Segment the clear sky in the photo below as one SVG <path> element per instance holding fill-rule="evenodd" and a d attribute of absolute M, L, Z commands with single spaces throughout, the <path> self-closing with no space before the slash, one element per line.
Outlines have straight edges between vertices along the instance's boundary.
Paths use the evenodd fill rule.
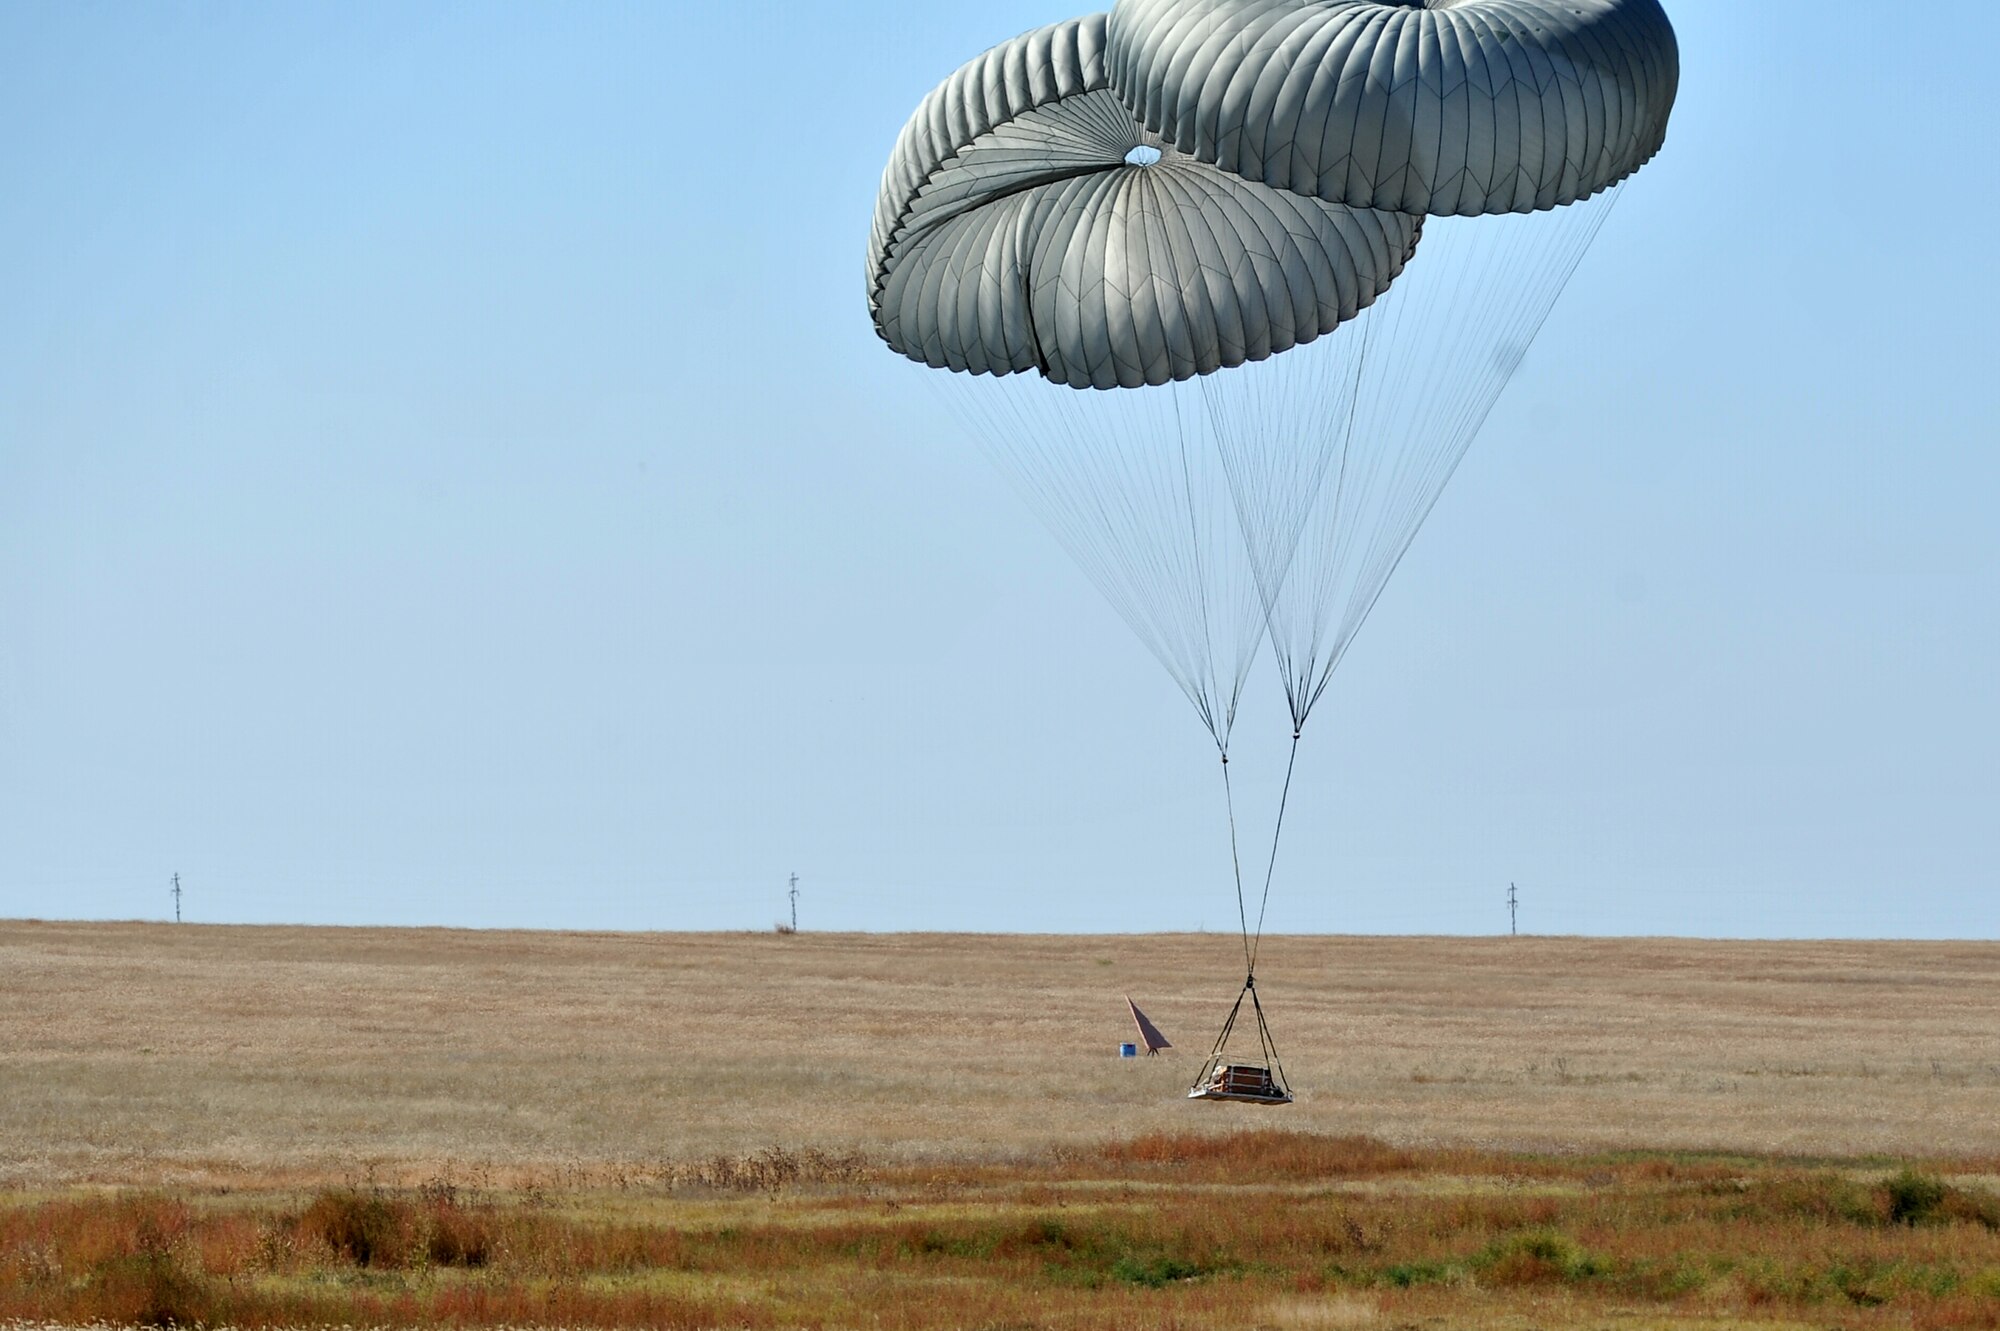
<path fill-rule="evenodd" d="M 745 5 L 69 4 L 0 5 L 0 917 L 162 917 L 178 870 L 191 919 L 637 928 L 769 927 L 796 869 L 807 927 L 1076 930 L 1234 927 L 1212 747 L 1173 685 L 865 318 L 861 253 L 882 161 L 921 94 L 981 48 L 1074 11 L 1047 1 Z M 2000 9 L 1980 0 L 1888 7 L 1843 0 L 1670 0 L 1685 71 L 1668 148 L 1634 183 L 1360 639 L 1309 732 L 1271 926 L 1290 931 L 1495 932 L 1512 879 L 1533 932 L 1990 937 L 2000 932 L 2000 386 L 1993 118 Z M 1283 708 L 1260 670 L 1235 768 L 1254 809 L 1275 796 Z"/>

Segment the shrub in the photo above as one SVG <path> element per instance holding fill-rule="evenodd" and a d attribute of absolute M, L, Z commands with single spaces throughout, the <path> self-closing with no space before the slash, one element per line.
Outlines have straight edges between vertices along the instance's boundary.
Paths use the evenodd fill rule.
<path fill-rule="evenodd" d="M 1906 1167 L 1882 1185 L 1887 1198 L 1889 1219 L 1894 1223 L 1913 1226 L 1937 1219 L 1950 1191 L 1940 1178 Z"/>
<path fill-rule="evenodd" d="M 362 1193 L 348 1188 L 323 1192 L 307 1207 L 299 1226 L 350 1263 L 360 1267 L 394 1267 L 405 1265 L 411 1248 L 408 1208 L 378 1193 Z"/>

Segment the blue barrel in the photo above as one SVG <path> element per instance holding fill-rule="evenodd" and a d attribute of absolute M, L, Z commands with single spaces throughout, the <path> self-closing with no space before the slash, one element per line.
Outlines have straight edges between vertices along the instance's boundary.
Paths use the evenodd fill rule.
<path fill-rule="evenodd" d="M 1130 1042 L 1120 1043 L 1119 1050 L 1119 1056 L 1122 1058 L 1135 1058 L 1137 1055 L 1137 1044 Z"/>

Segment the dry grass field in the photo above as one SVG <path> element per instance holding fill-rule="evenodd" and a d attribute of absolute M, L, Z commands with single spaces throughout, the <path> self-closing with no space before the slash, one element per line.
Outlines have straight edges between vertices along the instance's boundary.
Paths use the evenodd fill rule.
<path fill-rule="evenodd" d="M 1265 1126 L 1391 1142 L 1545 1152 L 1662 1149 L 1771 1154 L 1957 1156 L 2000 1153 L 2000 944 L 1764 943 L 1649 940 L 1282 938 L 1267 940 L 1259 981 L 1301 1102 L 1279 1110 L 1187 1103 L 1179 1097 L 1232 997 L 1241 957 L 1229 935 L 1082 937 L 628 935 L 0 922 L 0 1188 L 45 1188 L 76 1184 L 313 1183 L 359 1176 L 410 1183 L 434 1176 L 611 1178 L 665 1162 L 783 1145 L 904 1163 L 992 1160 L 1150 1132 L 1217 1132 Z M 1180 1046 L 1161 1059 L 1117 1061 L 1129 992 Z"/>
<path fill-rule="evenodd" d="M 2000 946 L 1962 944 L 1769 944 L 1567 939 L 1273 939 L 1260 982 L 1302 1100 L 1283 1110 L 1186 1103 L 1180 1096 L 1233 990 L 1235 940 L 1223 935 L 1109 938 L 529 934 L 0 923 L 0 1326 L 584 1326 L 1120 1330 L 1131 1328 L 1719 1331 L 1763 1327 L 2000 1331 Z M 1128 991 L 1184 1046 L 1161 1060 L 1116 1060 Z"/>

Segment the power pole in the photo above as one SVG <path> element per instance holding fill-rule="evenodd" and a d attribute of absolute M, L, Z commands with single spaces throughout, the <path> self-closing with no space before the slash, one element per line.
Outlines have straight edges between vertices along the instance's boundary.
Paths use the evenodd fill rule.
<path fill-rule="evenodd" d="M 1518 900 L 1516 885 L 1510 881 L 1508 898 L 1507 902 L 1510 915 L 1510 937 L 1518 934 L 1517 923 Z"/>
<path fill-rule="evenodd" d="M 181 903 L 182 891 L 180 875 L 176 872 L 172 879 L 172 893 L 175 905 L 175 920 L 177 924 L 181 923 Z"/>
<path fill-rule="evenodd" d="M 791 926 L 793 933 L 797 932 L 797 906 L 799 877 L 795 872 L 790 875 L 789 884 L 789 892 L 791 912 Z"/>

